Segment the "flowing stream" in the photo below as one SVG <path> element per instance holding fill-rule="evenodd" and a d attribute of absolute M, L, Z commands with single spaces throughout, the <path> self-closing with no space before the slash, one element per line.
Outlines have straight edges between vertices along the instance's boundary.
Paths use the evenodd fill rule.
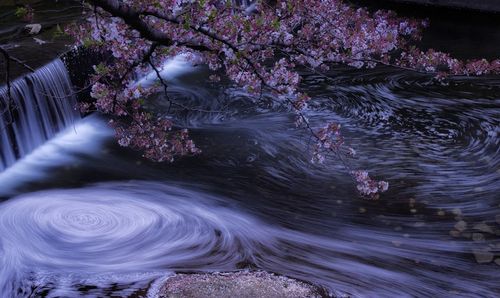
<path fill-rule="evenodd" d="M 323 286 L 335 295 L 347 294 L 358 297 L 495 297 L 500 291 L 500 141 L 500 78 L 455 79 L 444 85 L 434 82 L 429 77 L 387 68 L 368 70 L 334 69 L 331 80 L 307 74 L 303 86 L 313 98 L 308 116 L 317 128 L 331 121 L 340 123 L 347 142 L 357 150 L 357 156 L 349 161 L 351 167 L 368 169 L 372 176 L 389 181 L 391 188 L 376 201 L 367 201 L 357 194 L 354 183 L 340 162 L 331 156 L 321 165 L 311 163 L 310 138 L 306 131 L 295 128 L 293 115 L 267 95 L 258 101 L 226 82 L 211 84 L 206 82 L 207 72 L 203 67 L 189 67 L 177 58 L 163 69 L 170 82 L 169 97 L 190 109 L 171 106 L 163 94 L 157 94 L 150 107 L 159 112 L 170 112 L 181 125 L 189 128 L 203 154 L 167 164 L 152 163 L 141 158 L 140 153 L 116 146 L 103 118 L 95 115 L 65 125 L 65 129 L 15 163 L 9 161 L 0 176 L 0 297 L 151 297 L 160 281 L 175 272 L 226 271 L 245 269 L 262 269 L 308 281 Z M 33 130 L 16 132 L 18 136 L 32 139 L 40 134 Z M 47 118 L 33 119 L 41 131 Z M 12 148 L 1 139 L 2 155 Z M 53 85 L 48 91 L 68 92 Z"/>

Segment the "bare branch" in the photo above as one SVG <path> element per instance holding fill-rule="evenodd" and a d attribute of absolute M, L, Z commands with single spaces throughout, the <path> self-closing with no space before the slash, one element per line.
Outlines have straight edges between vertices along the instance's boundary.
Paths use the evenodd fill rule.
<path fill-rule="evenodd" d="M 2 53 L 5 59 L 8 60 L 12 61 L 18 64 L 31 72 L 35 72 L 35 70 L 31 67 L 20 60 L 10 55 L 4 48 L 0 46 L 0 53 Z"/>

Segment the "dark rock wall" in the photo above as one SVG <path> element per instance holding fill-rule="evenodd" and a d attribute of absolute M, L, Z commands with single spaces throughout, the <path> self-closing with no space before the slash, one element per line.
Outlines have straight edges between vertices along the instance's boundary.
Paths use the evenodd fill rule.
<path fill-rule="evenodd" d="M 80 102 L 90 101 L 91 77 L 94 73 L 93 66 L 103 62 L 108 62 L 109 57 L 98 51 L 93 49 L 83 47 L 79 47 L 65 53 L 61 57 L 69 73 L 72 84 L 73 83 L 77 96 L 77 100 Z"/>
<path fill-rule="evenodd" d="M 470 9 L 479 10 L 489 12 L 500 13 L 500 0 L 386 0 L 384 1 L 376 1 L 379 2 L 386 2 L 407 3 L 411 3 L 427 5 L 432 6 L 438 6 L 455 8 Z"/>

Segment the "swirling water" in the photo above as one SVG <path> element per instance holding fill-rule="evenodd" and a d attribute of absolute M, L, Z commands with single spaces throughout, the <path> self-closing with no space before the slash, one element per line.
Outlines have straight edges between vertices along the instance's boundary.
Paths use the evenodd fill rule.
<path fill-rule="evenodd" d="M 384 68 L 361 72 L 338 68 L 332 74 L 332 81 L 310 75 L 303 84 L 313 98 L 308 116 L 316 127 L 330 120 L 340 123 L 348 143 L 357 150 L 359 156 L 349 161 L 353 167 L 368 169 L 373 176 L 389 181 L 392 188 L 377 201 L 367 201 L 357 195 L 354 184 L 340 162 L 329 157 L 323 165 L 311 164 L 307 132 L 295 128 L 293 116 L 287 109 L 273 103 L 269 94 L 259 101 L 226 84 L 208 85 L 203 68 L 182 77 L 170 89 L 170 98 L 190 109 L 169 104 L 160 93 L 152 108 L 173 112 L 178 122 L 190 128 L 203 154 L 167 165 L 151 163 L 140 159 L 140 154 L 115 146 L 109 134 L 82 133 L 79 146 L 67 147 L 59 160 L 60 150 L 40 150 L 36 158 L 22 160 L 24 170 L 0 175 L 14 177 L 24 171 L 40 174 L 1 190 L 3 202 L 0 206 L 0 288 L 4 296 L 90 297 L 115 296 L 146 296 L 153 283 L 174 272 L 227 271 L 249 268 L 258 268 L 298 278 L 324 286 L 333 294 L 349 294 L 356 297 L 458 296 L 469 297 L 495 297 L 500 290 L 498 282 L 500 257 L 500 159 L 499 154 L 500 82 L 498 78 L 456 79 L 443 86 L 426 77 Z M 54 144 L 62 144 L 75 136 L 68 131 L 59 135 Z M 100 118 L 84 119 L 93 125 L 101 124 Z"/>

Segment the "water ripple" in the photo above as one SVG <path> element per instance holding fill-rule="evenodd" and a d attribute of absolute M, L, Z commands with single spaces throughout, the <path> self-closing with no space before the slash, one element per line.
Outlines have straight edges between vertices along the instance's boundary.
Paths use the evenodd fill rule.
<path fill-rule="evenodd" d="M 178 185 L 165 186 L 159 182 L 108 183 L 80 189 L 46 191 L 19 196 L 0 205 L 0 263 L 0 289 L 4 296 L 15 291 L 22 297 L 39 294 L 43 291 L 50 292 L 49 298 L 59 295 L 74 296 L 83 295 L 92 289 L 96 296 L 113 293 L 113 287 L 132 292 L 147 289 L 149 282 L 171 271 L 230 270 L 252 266 L 315 282 L 337 293 L 386 296 L 446 295 L 454 291 L 472 295 L 488 295 L 499 288 L 485 277 L 495 273 L 495 264 L 482 268 L 481 272 L 472 273 L 475 263 L 456 257 L 469 252 L 473 247 L 469 242 L 443 241 L 442 234 L 426 229 L 414 236 L 401 236 L 399 232 L 377 228 L 346 227 L 336 229 L 333 238 L 316 236 L 271 225 L 245 213 L 227 199 L 192 190 Z"/>

